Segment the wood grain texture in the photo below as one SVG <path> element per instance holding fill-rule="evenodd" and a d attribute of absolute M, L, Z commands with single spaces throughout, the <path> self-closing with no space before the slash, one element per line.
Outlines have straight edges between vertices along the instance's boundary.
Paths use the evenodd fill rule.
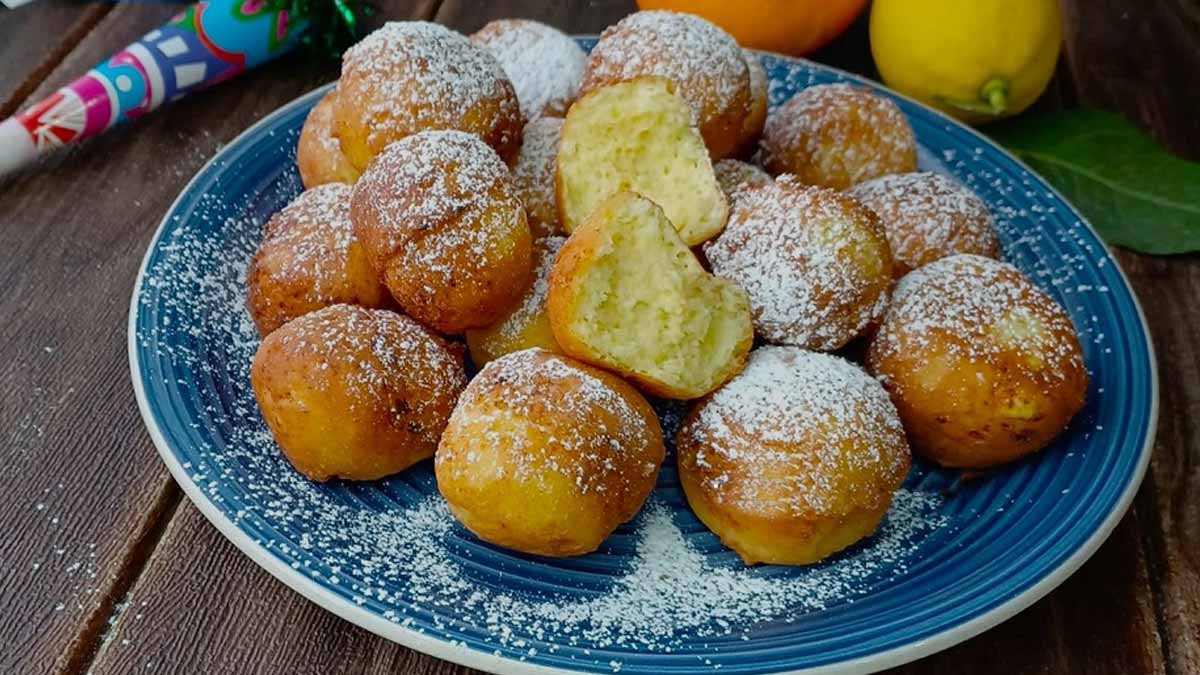
<path fill-rule="evenodd" d="M 9 10 L 0 8 L 0 120 L 17 111 L 18 106 L 105 15 L 112 9 L 112 5 L 105 3 L 85 4 L 68 0 L 44 0 L 36 6 Z"/>
<path fill-rule="evenodd" d="M 1194 0 L 1062 0 L 1065 23 L 1064 36 L 1073 83 L 1081 101 L 1092 106 L 1119 111 L 1146 128 L 1170 149 L 1189 158 L 1200 160 L 1200 4 Z"/>
<path fill-rule="evenodd" d="M 0 547 L 0 645 L 0 672 L 191 673 L 406 673 L 456 675 L 472 672 L 391 644 L 318 609 L 253 565 L 178 495 L 143 432 L 126 376 L 125 313 L 139 259 L 160 216 L 193 172 L 224 143 L 271 110 L 336 74 L 336 64 L 316 65 L 296 55 L 62 153 L 0 184 L 0 202 L 7 217 L 0 238 L 0 405 L 0 430 L 11 448 L 8 470 L 0 482 L 0 526 L 21 534 Z M 1158 299 L 1149 315 L 1163 373 L 1162 423 L 1151 471 L 1133 509 L 1096 556 L 1069 581 L 1028 610 L 986 634 L 894 673 L 1087 673 L 1187 675 L 1200 671 L 1200 499 L 1200 384 L 1200 355 L 1194 327 L 1200 319 L 1200 257 L 1159 259 L 1122 253 L 1121 259 L 1141 297 Z M 1166 11 L 1181 27 L 1196 19 L 1186 0 L 1149 0 L 1136 7 L 1112 0 L 1066 0 L 1067 51 L 1053 89 L 1038 105 L 1049 109 L 1078 100 L 1116 107 L 1187 151 L 1200 88 L 1154 91 L 1136 73 L 1160 57 L 1138 54 L 1123 61 L 1113 50 L 1176 50 L 1184 34 L 1149 14 Z M 595 33 L 633 9 L 626 0 L 387 1 L 373 20 L 430 17 L 467 33 L 506 15 L 535 18 L 572 32 Z M 45 79 L 35 96 L 59 86 L 175 11 L 175 7 L 136 3 L 115 8 Z M 864 20 L 814 58 L 859 73 L 872 73 Z M 1109 32 L 1125 12 L 1128 23 L 1162 33 L 1133 39 Z M 1175 85 L 1200 74 L 1193 33 L 1189 70 L 1164 76 Z M 3 36 L 23 34 L 23 28 L 0 14 L 0 58 L 8 47 Z M 0 69 L 0 101 L 10 80 Z"/>

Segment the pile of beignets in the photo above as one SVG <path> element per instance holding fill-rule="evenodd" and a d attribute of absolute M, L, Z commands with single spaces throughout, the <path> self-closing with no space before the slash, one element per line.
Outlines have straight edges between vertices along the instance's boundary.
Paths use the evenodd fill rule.
<path fill-rule="evenodd" d="M 748 563 L 810 564 L 874 532 L 909 470 L 911 452 L 946 467 L 977 470 L 1017 459 L 1045 447 L 1083 406 L 1088 379 L 1077 334 L 1064 310 L 1007 262 L 989 209 L 969 188 L 941 174 L 919 171 L 913 129 L 894 102 L 863 87 L 841 84 L 809 86 L 768 114 L 768 81 L 760 61 L 719 28 L 693 15 L 649 10 L 630 15 L 604 32 L 590 54 L 556 29 L 528 20 L 495 21 L 469 38 L 429 22 L 388 23 L 345 53 L 340 81 L 312 110 L 298 139 L 297 162 L 306 191 L 270 219 L 247 273 L 247 309 L 263 336 L 250 377 L 266 423 L 292 466 L 314 481 L 380 479 L 432 457 L 440 491 L 459 522 L 487 542 L 532 554 L 564 556 L 593 552 L 617 526 L 635 516 L 651 492 L 666 454 L 661 424 L 646 396 L 695 402 L 674 438 L 680 483 L 696 516 Z"/>

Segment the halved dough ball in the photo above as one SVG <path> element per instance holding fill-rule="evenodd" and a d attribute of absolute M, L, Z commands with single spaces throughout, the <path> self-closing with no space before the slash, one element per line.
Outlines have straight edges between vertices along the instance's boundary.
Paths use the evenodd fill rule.
<path fill-rule="evenodd" d="M 467 383 L 460 353 L 411 319 L 386 310 L 371 310 L 348 305 L 334 305 L 293 320 L 264 338 L 255 355 L 251 370 L 251 383 L 263 417 L 283 452 L 296 469 L 312 480 L 322 481 L 334 477 L 356 480 L 372 480 L 396 473 L 421 460 L 432 457 L 458 397 Z"/>
<path fill-rule="evenodd" d="M 302 128 L 297 147 L 297 163 L 302 183 L 307 188 L 328 183 L 353 183 L 359 174 L 342 152 L 339 141 L 333 134 L 333 111 L 338 89 L 334 88 L 324 95 L 309 113 Z"/>
<path fill-rule="evenodd" d="M 985 203 L 968 188 L 943 175 L 930 172 L 915 172 L 883 176 L 854 186 L 848 193 L 876 213 L 882 222 L 893 253 L 893 274 L 896 279 L 917 268 L 941 258 L 960 253 L 970 253 L 995 258 L 1002 254 L 994 220 Z"/>
<path fill-rule="evenodd" d="M 763 164 L 772 173 L 793 173 L 805 184 L 841 189 L 887 174 L 916 171 L 917 165 L 916 143 L 914 134 L 905 116 L 893 102 L 864 88 L 841 84 L 808 86 L 768 116 L 761 145 Z"/>
<path fill-rule="evenodd" d="M 662 78 L 645 77 L 595 90 L 575 103 L 567 114 L 557 156 L 557 196 L 563 227 L 569 234 L 579 227 L 602 202 L 621 190 L 637 191 L 659 204 L 689 247 L 714 236 L 724 225 L 728 210 L 687 103 L 675 94 L 674 84 Z"/>
<path fill-rule="evenodd" d="M 1085 403 L 1088 378 L 1077 334 L 1065 311 L 1010 264 L 975 255 L 965 254 L 943 258 L 918 269 L 899 280 L 893 301 L 867 353 L 867 368 L 883 381 L 898 409 L 915 452 L 947 467 L 982 468 L 1010 461 L 1040 450 L 1062 431 Z"/>
<path fill-rule="evenodd" d="M 490 147 L 474 135 L 458 131 L 426 131 L 396 141 L 375 159 L 354 187 L 350 210 L 355 233 L 386 287 L 407 314 L 446 334 L 495 323 L 526 291 L 532 280 L 531 236 L 522 207 L 515 194 L 507 167 Z"/>
<path fill-rule="evenodd" d="M 750 112 L 751 99 L 750 76 L 746 60 L 736 41 L 722 29 L 696 15 L 664 11 L 644 11 L 631 14 L 603 32 L 590 54 L 580 92 L 585 94 L 606 86 L 648 75 L 663 77 L 675 83 L 680 94 L 694 108 L 700 132 L 712 157 L 718 159 L 729 155 L 737 149 L 744 136 L 745 121 Z"/>
<path fill-rule="evenodd" d="M 735 195 L 745 188 L 767 185 L 773 184 L 774 179 L 758 166 L 737 159 L 723 159 L 714 164 L 713 169 L 718 183 L 728 202 L 732 205 L 735 200 Z"/>
<path fill-rule="evenodd" d="M 881 316 L 887 304 L 893 262 L 886 238 L 877 216 L 851 198 L 831 190 L 801 185 L 790 176 L 782 176 L 770 185 L 744 188 L 738 193 L 726 231 L 703 248 L 714 274 L 740 285 L 749 295 L 756 333 L 770 342 L 826 351 L 841 348 Z"/>
<path fill-rule="evenodd" d="M 514 187 L 525 209 L 530 227 L 535 237 L 544 237 L 560 234 L 562 230 L 556 197 L 557 149 L 563 126 L 563 119 L 544 117 L 529 123 L 524 129 L 522 144 L 512 174 Z"/>
<path fill-rule="evenodd" d="M 749 112 L 744 122 L 742 132 L 742 138 L 739 145 L 738 153 L 744 156 L 753 153 L 763 132 L 768 113 L 769 101 L 769 81 L 765 70 L 757 54 L 748 50 L 742 50 L 747 63 L 750 79 L 750 99 Z"/>
<path fill-rule="evenodd" d="M 384 307 L 390 304 L 389 294 L 368 262 L 365 252 L 354 235 L 350 217 L 350 186 L 338 182 L 318 186 L 304 192 L 270 219 L 264 227 L 264 237 L 247 268 L 247 308 L 261 335 L 266 335 L 294 318 L 333 304 L 348 303 L 371 307 Z"/>
<path fill-rule="evenodd" d="M 578 92 L 588 56 L 574 39 L 552 27 L 536 21 L 521 19 L 502 19 L 490 22 L 470 37 L 471 41 L 487 50 L 496 58 L 513 84 L 525 121 L 531 121 L 543 116 L 563 116 Z"/>
<path fill-rule="evenodd" d="M 372 158 L 393 142 L 423 130 L 456 129 L 476 135 L 492 146 L 507 163 L 515 159 L 523 123 L 517 97 L 512 85 L 495 58 L 460 34 L 437 24 L 418 21 L 388 22 L 345 52 L 334 112 L 334 127 L 343 151 L 356 169 L 363 172 Z"/>
<path fill-rule="evenodd" d="M 554 336 L 566 354 L 626 375 L 654 394 L 667 398 L 694 399 L 718 387 L 741 369 L 753 340 L 749 306 L 744 291 L 705 272 L 656 204 L 636 193 L 622 192 L 600 206 L 568 240 L 552 269 L 548 305 Z"/>
<path fill-rule="evenodd" d="M 696 516 L 749 564 L 763 563 L 795 565 L 811 564 L 872 534 L 885 514 L 910 465 L 910 454 L 898 415 L 881 385 L 853 364 L 837 357 L 786 347 L 763 347 L 753 352 L 744 371 L 693 409 L 676 437 L 680 484 Z"/>
<path fill-rule="evenodd" d="M 648 403 L 631 386 L 612 374 L 542 350 L 532 349 L 510 354 L 488 364 L 470 383 L 456 407 L 438 448 L 435 465 L 438 487 L 456 518 L 478 537 L 497 545 L 528 553 L 555 556 L 581 555 L 595 550 L 618 525 L 634 517 L 652 490 L 665 452 L 659 423 Z"/>
<path fill-rule="evenodd" d="M 562 237 L 548 237 L 534 242 L 534 282 L 518 303 L 495 323 L 485 328 L 466 331 L 466 341 L 473 361 L 478 367 L 506 354 L 530 348 L 540 348 L 553 352 L 561 351 L 553 335 L 546 305 L 550 272 L 558 254 L 566 240 Z"/>

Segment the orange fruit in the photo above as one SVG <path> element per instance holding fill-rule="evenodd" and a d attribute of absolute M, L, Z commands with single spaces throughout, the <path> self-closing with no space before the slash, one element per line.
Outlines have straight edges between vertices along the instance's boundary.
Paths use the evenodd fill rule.
<path fill-rule="evenodd" d="M 795 55 L 808 54 L 824 46 L 848 27 L 863 9 L 867 0 L 740 0 L 736 2 L 728 0 L 637 0 L 638 7 L 643 10 L 660 9 L 691 13 L 703 17 L 727 31 L 744 47 Z"/>

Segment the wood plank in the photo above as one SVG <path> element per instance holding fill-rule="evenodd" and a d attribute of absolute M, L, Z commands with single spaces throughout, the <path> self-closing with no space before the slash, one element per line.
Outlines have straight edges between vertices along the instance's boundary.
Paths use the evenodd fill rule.
<path fill-rule="evenodd" d="M 0 9 L 0 119 L 10 116 L 27 96 L 113 7 L 106 3 L 85 4 L 68 0 L 43 0 L 34 4 L 16 9 Z"/>
<path fill-rule="evenodd" d="M 142 253 L 162 214 L 191 175 L 223 144 L 275 107 L 336 76 L 336 62 L 316 67 L 298 55 L 166 108 L 80 145 L 46 157 L 23 172 L 0 180 L 0 199 L 6 218 L 0 235 L 0 361 L 0 425 L 6 441 L 6 470 L 0 478 L 0 507 L 6 532 L 21 533 L 0 545 L 0 643 L 0 672 L 29 674 L 80 671 L 93 659 L 112 610 L 139 573 L 180 498 L 144 431 L 129 384 L 125 330 L 129 297 Z M 131 3 L 114 7 L 34 92 L 34 96 L 52 91 L 146 31 L 162 23 L 183 5 Z M 411 4 L 429 16 L 432 2 Z"/>
<path fill-rule="evenodd" d="M 1132 3 L 1125 0 L 1064 0 L 1065 38 L 1073 80 L 1082 101 L 1086 104 L 1119 111 L 1149 130 L 1169 148 L 1187 157 L 1200 160 L 1200 43 L 1200 13 L 1194 0 L 1144 0 Z"/>
<path fill-rule="evenodd" d="M 556 27 L 570 34 L 596 34 L 635 9 L 632 0 L 565 0 L 557 2 L 544 0 L 498 0 L 494 2 L 483 0 L 444 0 L 434 18 L 438 22 L 468 34 L 477 30 L 491 20 L 503 18 L 524 18 L 537 20 Z"/>

